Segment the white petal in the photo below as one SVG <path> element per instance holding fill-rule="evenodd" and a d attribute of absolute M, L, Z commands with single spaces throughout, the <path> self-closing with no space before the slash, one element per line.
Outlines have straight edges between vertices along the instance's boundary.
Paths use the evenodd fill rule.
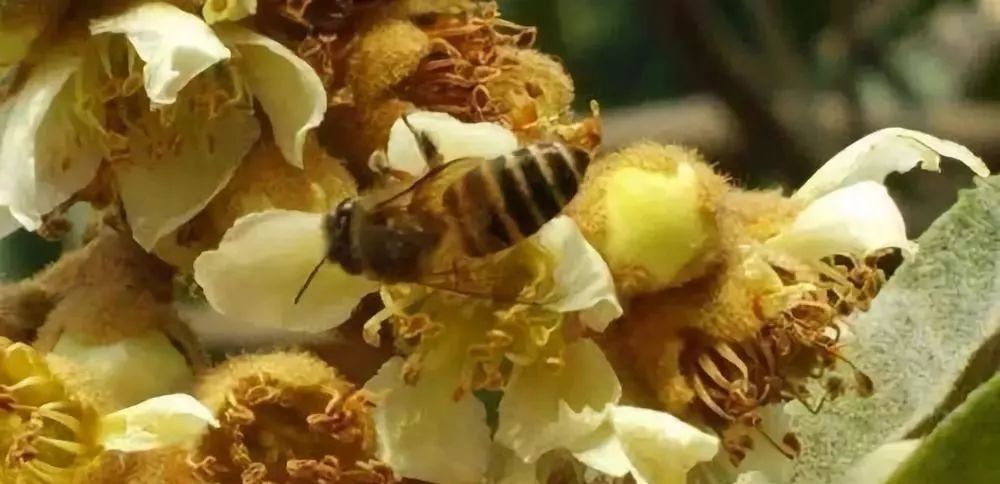
<path fill-rule="evenodd" d="M 210 24 L 225 21 L 236 21 L 251 15 L 255 15 L 257 10 L 257 0 L 223 0 L 221 3 L 217 0 L 210 0 L 205 2 L 202 10 L 202 14 L 206 22 Z"/>
<path fill-rule="evenodd" d="M 366 384 L 365 389 L 381 397 L 373 410 L 378 446 L 378 457 L 401 476 L 431 482 L 463 484 L 479 482 L 486 470 L 491 445 L 485 410 L 481 402 L 466 392 L 457 402 L 452 398 L 459 373 L 446 368 L 424 369 L 418 382 L 412 386 L 404 384 L 402 377 L 403 360 L 397 356 L 385 363 L 376 375 Z"/>
<path fill-rule="evenodd" d="M 790 227 L 766 242 L 768 247 L 788 253 L 803 259 L 814 260 L 837 253 L 847 253 L 861 255 L 878 248 L 898 247 L 908 251 L 913 251 L 913 244 L 907 240 L 904 220 L 899 210 L 883 185 L 873 181 L 866 181 L 842 188 L 825 195 L 809 204 L 797 217 Z"/>
<path fill-rule="evenodd" d="M 193 99 L 199 92 L 195 85 L 181 93 L 178 103 L 169 108 L 177 110 L 171 125 L 161 126 L 159 112 L 145 112 L 143 120 L 128 131 L 130 161 L 113 165 L 128 221 L 137 242 L 147 250 L 151 250 L 160 238 L 172 232 L 200 212 L 228 182 L 245 156 L 259 137 L 260 127 L 252 113 L 237 108 L 227 108 L 210 120 L 202 107 L 195 109 Z"/>
<path fill-rule="evenodd" d="M 176 101 L 179 91 L 193 78 L 212 65 L 230 57 L 230 52 L 215 35 L 205 22 L 196 16 L 165 2 L 145 2 L 136 5 L 119 14 L 90 21 L 91 34 L 113 33 L 126 35 L 138 55 L 146 64 L 143 71 L 145 90 L 151 102 L 155 105 L 171 104 Z"/>
<path fill-rule="evenodd" d="M 293 300 L 309 273 L 325 253 L 325 243 L 322 228 L 322 214 L 280 210 L 270 210 L 241 217 L 226 233 L 218 249 L 202 253 L 194 263 L 195 280 L 204 289 L 206 298 L 215 309 L 226 316 L 259 325 L 306 331 L 323 331 L 337 326 L 347 320 L 353 309 L 364 295 L 377 290 L 377 284 L 364 278 L 347 274 L 334 264 L 324 263 L 298 305 Z"/>
<path fill-rule="evenodd" d="M 571 312 L 582 311 L 580 318 L 585 325 L 596 331 L 603 332 L 611 322 L 624 314 L 617 298 L 613 279 L 607 265 L 597 251 L 586 241 L 575 222 L 567 216 L 559 216 L 545 224 L 538 232 L 539 242 L 558 258 L 554 274 L 558 299 L 547 304 L 560 312 Z"/>
<path fill-rule="evenodd" d="M 718 451 L 719 442 L 717 437 L 703 432 L 667 413 L 648 409 L 625 406 L 617 406 L 610 412 L 616 434 L 631 464 L 633 476 L 639 484 L 681 484 L 686 482 L 686 473 L 699 462 L 711 460 Z"/>
<path fill-rule="evenodd" d="M 892 172 L 904 173 L 918 166 L 927 171 L 939 171 L 940 157 L 945 156 L 956 159 L 966 165 L 980 177 L 989 176 L 989 169 L 982 160 L 965 147 L 950 141 L 940 139 L 924 133 L 900 128 L 885 128 L 870 134 L 856 141 L 830 159 L 797 191 L 793 198 L 801 200 L 812 200 L 839 188 L 865 181 L 882 182 Z"/>
<path fill-rule="evenodd" d="M 41 217 L 66 200 L 91 180 L 101 159 L 101 150 L 92 132 L 85 127 L 78 116 L 80 112 L 77 92 L 89 90 L 82 72 L 84 59 L 67 48 L 52 51 L 30 71 L 30 75 L 16 96 L 8 100 L 0 109 L 0 117 L 11 122 L 0 121 L 0 204 L 6 204 L 21 224 L 32 231 L 41 223 Z"/>
<path fill-rule="evenodd" d="M 445 113 L 421 111 L 410 113 L 406 118 L 414 129 L 425 134 L 435 146 L 445 162 L 467 157 L 493 158 L 515 150 L 518 146 L 517 138 L 511 131 L 497 124 L 484 122 L 476 123 L 464 123 Z M 394 123 L 390 131 L 387 152 L 389 167 L 415 175 L 420 175 L 425 171 L 427 166 L 415 137 L 401 118 Z"/>
<path fill-rule="evenodd" d="M 21 227 L 21 226 L 11 213 L 8 207 L 0 206 L 0 239 L 1 239 L 14 232 Z"/>
<path fill-rule="evenodd" d="M 621 398 L 621 386 L 610 364 L 598 346 L 592 340 L 581 340 L 566 348 L 564 356 L 565 366 L 557 373 L 541 364 L 517 368 L 507 386 L 499 407 L 499 421 L 494 440 L 513 450 L 524 460 L 533 462 L 546 452 L 554 449 L 567 448 L 580 439 L 596 430 L 605 420 L 608 409 Z"/>
<path fill-rule="evenodd" d="M 747 452 L 745 457 L 736 470 L 740 474 L 758 472 L 765 478 L 776 483 L 790 482 L 794 470 L 793 461 L 785 456 L 765 439 L 761 432 L 765 433 L 777 441 L 781 441 L 785 434 L 791 431 L 791 417 L 785 410 L 786 405 L 772 404 L 764 407 L 760 410 L 761 424 L 760 432 L 755 432 L 750 436 L 753 440 L 753 449 Z M 728 461 L 728 456 L 722 454 L 720 457 Z"/>
<path fill-rule="evenodd" d="M 144 451 L 176 445 L 192 445 L 209 426 L 216 427 L 220 426 L 211 411 L 195 398 L 186 394 L 171 394 L 150 399 L 133 406 L 117 411 L 102 418 L 99 441 L 105 449 L 129 452 Z"/>
<path fill-rule="evenodd" d="M 327 104 L 326 92 L 322 82 L 310 65 L 284 46 L 268 38 L 237 25 L 223 25 L 216 28 L 220 38 L 238 51 L 237 63 L 254 96 L 261 104 L 271 123 L 275 141 L 285 158 L 293 165 L 303 167 L 303 147 L 307 133 L 321 123 Z"/>
<path fill-rule="evenodd" d="M 150 331 L 140 336 L 125 338 L 110 344 L 94 342 L 83 333 L 65 330 L 60 336 L 51 352 L 69 360 L 86 371 L 88 376 L 101 383 L 102 391 L 113 396 L 116 402 L 124 406 L 132 405 L 155 396 L 185 390 L 194 382 L 194 375 L 185 357 L 161 331 Z M 155 378 L 151 378 L 151 369 L 155 369 Z"/>
<path fill-rule="evenodd" d="M 267 327 L 228 317 L 220 313 L 206 303 L 190 304 L 175 301 L 174 308 L 195 334 L 202 348 L 209 352 L 225 353 L 263 350 L 277 346 L 289 347 L 322 344 L 333 344 L 343 338 L 334 332 L 320 333 L 298 331 L 275 327 Z"/>
<path fill-rule="evenodd" d="M 621 477 L 633 470 L 631 464 L 611 423 L 607 422 L 595 432 L 574 444 L 572 449 L 574 457 L 587 466 L 610 476 Z"/>

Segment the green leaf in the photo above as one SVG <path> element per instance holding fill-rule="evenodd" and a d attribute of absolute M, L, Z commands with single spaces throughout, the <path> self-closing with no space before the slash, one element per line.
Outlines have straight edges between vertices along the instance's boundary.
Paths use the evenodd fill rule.
<path fill-rule="evenodd" d="M 942 483 L 984 484 L 1000 482 L 1000 402 L 1000 375 L 996 375 L 985 384 L 971 393 L 965 403 L 946 418 L 941 423 L 923 442 L 910 457 L 892 475 L 887 484 L 933 484 Z"/>
<path fill-rule="evenodd" d="M 983 357 L 1000 339 L 1000 176 L 979 180 L 977 189 L 963 191 L 954 207 L 936 221 L 919 240 L 920 250 L 913 260 L 903 265 L 876 299 L 870 310 L 851 320 L 851 331 L 857 336 L 845 350 L 845 356 L 874 380 L 876 393 L 868 399 L 848 395 L 826 406 L 820 414 L 796 417 L 793 426 L 805 448 L 796 463 L 795 482 L 814 484 L 833 481 L 858 459 L 886 443 L 924 436 L 970 390 L 997 371 L 996 358 Z"/>

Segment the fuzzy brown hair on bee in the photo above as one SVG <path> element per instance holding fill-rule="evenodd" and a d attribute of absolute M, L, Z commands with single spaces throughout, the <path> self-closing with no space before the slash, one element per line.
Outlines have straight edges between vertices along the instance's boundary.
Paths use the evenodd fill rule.
<path fill-rule="evenodd" d="M 442 163 L 436 147 L 427 135 L 415 129 L 403 117 L 404 121 L 413 133 L 430 168 L 428 172 L 401 191 L 380 201 L 365 196 L 344 200 L 324 219 L 324 230 L 328 242 L 326 260 L 338 264 L 348 273 L 362 275 L 387 283 L 407 282 L 427 285 L 454 256 L 477 259 L 505 250 L 536 233 L 545 223 L 557 216 L 574 197 L 591 161 L 589 151 L 557 142 L 536 143 L 492 159 L 469 157 Z"/>

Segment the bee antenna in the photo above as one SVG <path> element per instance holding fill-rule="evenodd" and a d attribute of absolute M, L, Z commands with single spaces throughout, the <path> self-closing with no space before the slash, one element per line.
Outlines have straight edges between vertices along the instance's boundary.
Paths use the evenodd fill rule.
<path fill-rule="evenodd" d="M 416 139 L 420 150 L 428 166 L 432 168 L 443 163 L 442 157 L 438 148 L 428 134 L 422 131 L 418 130 L 409 122 L 408 117 L 411 113 L 407 113 L 400 116 L 403 122 Z"/>
<path fill-rule="evenodd" d="M 310 285 L 313 280 L 318 273 L 320 269 L 326 261 L 326 255 L 318 261 L 318 262 L 311 271 L 296 295 L 294 299 L 294 304 L 298 304 L 307 289 Z"/>

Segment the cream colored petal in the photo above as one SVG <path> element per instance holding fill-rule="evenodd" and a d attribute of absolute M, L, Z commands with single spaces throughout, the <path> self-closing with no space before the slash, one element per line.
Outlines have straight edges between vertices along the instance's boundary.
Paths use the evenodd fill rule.
<path fill-rule="evenodd" d="M 989 169 L 982 160 L 965 147 L 953 142 L 940 139 L 925 133 L 901 128 L 885 128 L 870 134 L 856 141 L 830 159 L 796 192 L 793 198 L 807 201 L 815 199 L 839 188 L 865 181 L 883 182 L 888 175 L 894 172 L 904 173 L 918 167 L 930 171 L 940 171 L 939 167 L 941 155 L 956 159 L 967 166 L 978 176 L 985 177 L 989 175 Z"/>
<path fill-rule="evenodd" d="M 791 417 L 785 410 L 785 405 L 774 404 L 763 407 L 760 411 L 761 423 L 760 432 L 755 432 L 750 436 L 753 440 L 753 449 L 747 452 L 745 457 L 736 470 L 739 474 L 747 474 L 753 472 L 759 473 L 768 480 L 777 483 L 791 482 L 794 469 L 793 461 L 780 452 L 776 447 L 768 442 L 761 432 L 765 433 L 776 441 L 781 441 L 786 434 L 791 431 Z M 728 455 L 723 454 L 717 457 L 728 460 Z"/>
<path fill-rule="evenodd" d="M 275 141 L 285 158 L 293 165 L 303 167 L 303 147 L 308 133 L 322 121 L 327 105 L 326 91 L 321 81 L 311 66 L 285 47 L 273 40 L 237 25 L 222 25 L 217 28 L 217 33 L 223 41 L 238 51 L 237 64 L 255 98 L 260 102 L 272 126 Z"/>
<path fill-rule="evenodd" d="M 21 226 L 10 212 L 8 208 L 0 205 L 0 239 L 1 239 L 12 233 L 21 227 Z"/>
<path fill-rule="evenodd" d="M 589 467 L 607 475 L 618 477 L 628 474 L 632 468 L 631 464 L 620 441 L 615 433 L 613 426 L 609 420 L 594 432 L 573 444 L 571 448 L 574 457 Z"/>
<path fill-rule="evenodd" d="M 199 343 L 206 351 L 224 353 L 263 350 L 277 346 L 283 347 L 300 346 L 315 344 L 333 344 L 341 341 L 343 337 L 335 332 L 320 333 L 299 331 L 282 328 L 257 325 L 223 315 L 206 303 L 183 303 L 175 301 L 174 306 L 182 320 L 186 322 L 197 337 Z"/>
<path fill-rule="evenodd" d="M 518 146 L 517 138 L 511 131 L 497 124 L 484 122 L 476 123 L 464 123 L 445 113 L 417 111 L 408 115 L 406 119 L 415 130 L 426 135 L 435 146 L 445 162 L 467 157 L 493 158 L 515 150 Z M 415 136 L 400 118 L 393 125 L 390 131 L 387 152 L 389 167 L 415 175 L 421 175 L 426 169 L 426 163 Z"/>
<path fill-rule="evenodd" d="M 334 264 L 325 262 L 298 304 L 293 303 L 295 296 L 310 272 L 325 254 L 325 244 L 322 228 L 322 214 L 280 210 L 270 210 L 241 217 L 226 233 L 218 249 L 204 252 L 194 262 L 195 281 L 203 288 L 208 302 L 219 312 L 229 317 L 259 325 L 314 332 L 328 330 L 345 322 L 362 297 L 378 288 L 377 284 L 364 278 L 347 274 Z"/>
<path fill-rule="evenodd" d="M 60 336 L 51 353 L 67 359 L 86 371 L 87 375 L 100 383 L 102 392 L 112 395 L 115 401 L 125 405 L 132 405 L 152 397 L 184 390 L 193 385 L 194 375 L 185 357 L 161 331 L 150 331 L 143 335 L 124 339 L 108 344 L 95 343 L 85 335 L 78 332 L 66 331 Z"/>
<path fill-rule="evenodd" d="M 632 467 L 632 474 L 638 484 L 682 484 L 686 482 L 687 472 L 699 462 L 711 460 L 719 450 L 719 441 L 717 437 L 703 432 L 667 413 L 643 408 L 616 405 L 610 413 L 615 432 Z"/>
<path fill-rule="evenodd" d="M 220 426 L 211 411 L 195 398 L 186 394 L 171 394 L 153 398 L 102 417 L 99 440 L 104 449 L 128 452 L 137 452 L 177 445 L 186 446 L 195 444 L 201 435 L 209 426 L 216 427 Z"/>
<path fill-rule="evenodd" d="M 365 389 L 374 393 L 377 399 L 373 414 L 378 442 L 378 457 L 401 476 L 431 482 L 463 484 L 480 482 L 486 470 L 491 445 L 485 410 L 481 402 L 466 392 L 457 402 L 452 398 L 460 368 L 424 368 L 418 382 L 412 386 L 404 383 L 402 378 L 403 360 L 397 356 L 385 363 L 376 375 L 365 385 Z"/>
<path fill-rule="evenodd" d="M 161 125 L 158 112 L 146 112 L 144 120 L 128 131 L 130 160 L 113 166 L 127 218 L 135 239 L 145 250 L 152 250 L 159 239 L 174 231 L 201 211 L 229 181 L 236 169 L 259 137 L 260 127 L 252 113 L 241 109 L 227 108 L 209 120 L 203 108 L 195 108 L 193 99 L 198 93 L 195 85 L 182 93 L 177 104 L 169 108 L 176 110 L 173 122 L 168 125 Z"/>
<path fill-rule="evenodd" d="M 209 0 L 204 2 L 202 10 L 202 15 L 207 23 L 212 24 L 225 21 L 238 21 L 248 16 L 255 15 L 257 10 L 257 0 Z"/>
<path fill-rule="evenodd" d="M 586 241 L 575 222 L 567 216 L 559 216 L 544 225 L 538 232 L 539 242 L 557 257 L 557 264 L 553 275 L 556 284 L 557 298 L 548 305 L 561 312 L 572 312 L 581 311 L 580 317 L 584 324 L 596 331 L 603 332 L 611 322 L 624 314 L 617 298 L 613 279 L 607 265 L 598 252 Z"/>
<path fill-rule="evenodd" d="M 806 260 L 816 260 L 833 254 L 846 253 L 861 255 L 878 248 L 897 247 L 912 252 L 914 246 L 907 238 L 904 220 L 899 210 L 883 185 L 873 181 L 866 181 L 838 189 L 815 200 L 802 211 L 791 225 L 779 234 L 766 242 L 767 247 L 787 253 Z"/>
<path fill-rule="evenodd" d="M 73 46 L 63 46 L 50 52 L 30 72 L 28 79 L 16 95 L 0 107 L 0 117 L 11 121 L 0 121 L 0 205 L 8 205 L 13 216 L 28 229 L 33 230 L 39 226 L 42 217 L 67 199 L 91 180 L 101 159 L 101 149 L 93 133 L 81 123 L 78 93 L 88 90 L 87 77 L 82 74 L 83 58 L 73 51 Z"/>
<path fill-rule="evenodd" d="M 140 2 L 119 14 L 92 20 L 90 26 L 90 32 L 95 35 L 104 33 L 125 35 L 139 56 L 146 64 L 143 71 L 145 90 L 151 102 L 155 105 L 171 104 L 175 102 L 180 91 L 190 80 L 214 64 L 230 57 L 230 52 L 215 35 L 205 22 L 198 17 L 168 3 L 162 2 Z"/>
<path fill-rule="evenodd" d="M 550 450 L 569 447 L 580 439 L 596 430 L 606 418 L 607 410 L 621 398 L 621 386 L 610 364 L 598 346 L 592 340 L 581 340 L 566 348 L 564 356 L 565 365 L 558 373 L 541 364 L 516 368 L 499 406 L 499 424 L 493 439 L 514 451 L 524 460 L 532 462 Z"/>

